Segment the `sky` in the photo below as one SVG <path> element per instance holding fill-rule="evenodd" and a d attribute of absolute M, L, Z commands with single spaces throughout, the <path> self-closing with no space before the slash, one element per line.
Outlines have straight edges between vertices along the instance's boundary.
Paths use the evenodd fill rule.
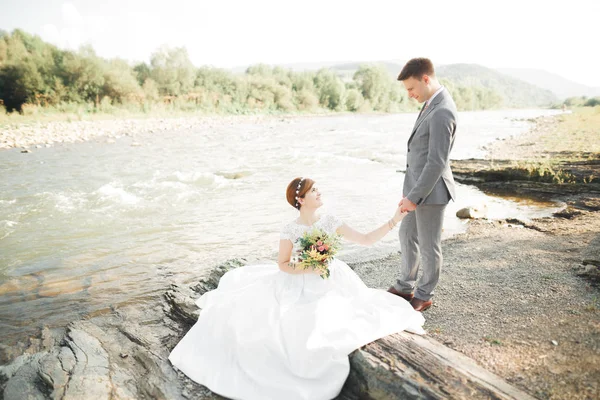
<path fill-rule="evenodd" d="M 379 0 L 360 1 L 316 0 L 289 1 L 281 0 L 70 0 L 0 0 L 0 29 L 7 31 L 20 28 L 62 48 L 76 49 L 85 44 L 91 44 L 98 55 L 108 58 L 119 57 L 134 62 L 149 61 L 151 54 L 162 45 L 185 47 L 196 66 L 207 65 L 224 68 L 240 67 L 258 63 L 276 64 L 400 60 L 407 60 L 414 57 L 429 57 L 435 64 L 474 63 L 493 68 L 527 68 L 542 69 L 589 86 L 600 87 L 600 57 L 598 50 L 596 27 L 600 13 L 600 0 L 582 0 L 556 1 L 522 0 L 482 1 L 460 0 L 389 1 Z"/>

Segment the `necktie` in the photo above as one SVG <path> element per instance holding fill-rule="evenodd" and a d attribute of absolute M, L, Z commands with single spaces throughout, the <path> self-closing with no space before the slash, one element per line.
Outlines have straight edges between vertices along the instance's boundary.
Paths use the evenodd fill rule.
<path fill-rule="evenodd" d="M 424 106 L 422 108 L 419 114 L 417 119 L 421 118 L 420 117 L 423 113 L 428 107 L 428 102 L 426 102 Z"/>

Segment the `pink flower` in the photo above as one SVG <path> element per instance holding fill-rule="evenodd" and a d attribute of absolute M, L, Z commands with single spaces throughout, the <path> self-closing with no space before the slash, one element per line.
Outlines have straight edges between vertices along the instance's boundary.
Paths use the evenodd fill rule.
<path fill-rule="evenodd" d="M 322 246 L 323 244 L 324 243 L 320 240 L 316 242 L 317 246 Z"/>
<path fill-rule="evenodd" d="M 325 250 L 325 246 L 319 246 L 318 249 L 320 252 L 324 251 Z"/>
<path fill-rule="evenodd" d="M 323 245 L 323 246 L 325 250 L 329 250 L 329 246 L 327 245 Z"/>

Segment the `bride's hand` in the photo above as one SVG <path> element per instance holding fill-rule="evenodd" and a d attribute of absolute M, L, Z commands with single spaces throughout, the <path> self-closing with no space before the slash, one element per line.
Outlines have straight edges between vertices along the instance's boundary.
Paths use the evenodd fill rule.
<path fill-rule="evenodd" d="M 399 223 L 408 213 L 409 212 L 401 212 L 401 210 L 400 206 L 398 206 L 395 213 L 393 217 L 395 223 Z"/>

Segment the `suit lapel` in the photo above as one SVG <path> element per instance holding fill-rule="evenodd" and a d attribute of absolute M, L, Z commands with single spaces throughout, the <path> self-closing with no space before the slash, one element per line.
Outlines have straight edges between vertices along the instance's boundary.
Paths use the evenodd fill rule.
<path fill-rule="evenodd" d="M 445 94 L 446 89 L 443 89 L 436 97 L 431 103 L 427 110 L 421 112 L 418 117 L 410 137 L 407 143 L 410 143 L 420 125 L 424 120 L 443 99 Z"/>

